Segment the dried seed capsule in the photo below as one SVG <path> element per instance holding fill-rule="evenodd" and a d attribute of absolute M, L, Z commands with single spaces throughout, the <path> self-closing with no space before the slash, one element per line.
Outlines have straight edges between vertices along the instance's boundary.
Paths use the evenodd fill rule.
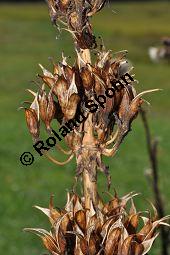
<path fill-rule="evenodd" d="M 80 254 L 84 253 L 82 254 L 88 254 L 88 243 L 86 239 L 82 238 L 80 241 L 80 243 L 81 253 L 78 253 Z"/>
<path fill-rule="evenodd" d="M 60 75 L 61 75 L 61 66 L 60 68 L 59 64 L 57 64 L 53 63 L 53 69 L 54 67 L 53 72 L 55 76 Z"/>
<path fill-rule="evenodd" d="M 50 125 L 52 121 L 54 118 L 56 111 L 56 107 L 53 99 L 52 90 L 51 90 L 48 96 L 48 102 L 47 111 L 46 126 L 47 130 L 50 130 L 51 129 Z"/>
<path fill-rule="evenodd" d="M 80 100 L 79 96 L 76 94 L 72 94 L 69 99 L 66 108 L 63 109 L 64 116 L 69 120 L 74 118 L 77 110 L 77 106 Z"/>
<path fill-rule="evenodd" d="M 63 70 L 63 74 L 68 83 L 71 84 L 73 78 L 74 72 L 72 68 L 68 65 L 64 65 L 62 66 Z"/>
<path fill-rule="evenodd" d="M 55 114 L 54 118 L 58 120 L 57 121 L 61 124 L 63 120 L 63 118 L 64 116 L 60 105 L 59 102 L 54 101 L 55 107 L 56 111 L 55 109 Z"/>
<path fill-rule="evenodd" d="M 106 2 L 106 0 L 97 0 L 91 1 L 87 0 L 89 3 L 90 1 L 91 8 L 90 13 L 89 11 L 88 16 L 92 16 L 93 15 L 97 12 L 101 10 L 104 6 Z"/>
<path fill-rule="evenodd" d="M 51 77 L 46 76 L 38 74 L 38 75 L 49 88 L 52 88 L 54 85 L 56 81 L 56 79 Z"/>
<path fill-rule="evenodd" d="M 94 74 L 95 75 L 101 79 L 102 79 L 102 69 L 97 66 L 93 67 L 92 66 L 92 71 Z"/>
<path fill-rule="evenodd" d="M 49 250 L 56 254 L 59 254 L 59 250 L 56 244 L 54 239 L 49 235 L 44 235 L 46 236 L 42 237 L 43 243 L 47 250 Z"/>
<path fill-rule="evenodd" d="M 120 228 L 116 228 L 112 230 L 109 234 L 107 238 L 105 247 L 105 251 L 107 255 L 117 254 L 118 247 L 120 236 L 121 238 L 121 230 Z"/>
<path fill-rule="evenodd" d="M 134 237 L 133 235 L 129 236 L 124 240 L 124 241 L 121 248 L 121 255 L 127 255 L 132 254 L 131 251 L 131 247 L 132 241 Z"/>
<path fill-rule="evenodd" d="M 119 69 L 120 63 L 116 61 L 114 61 L 111 65 L 109 70 L 111 79 L 112 80 L 120 78 L 118 77 L 119 73 Z"/>
<path fill-rule="evenodd" d="M 58 2 L 58 6 L 61 12 L 67 12 L 67 10 L 71 1 L 69 0 L 58 0 L 60 1 L 56 1 Z"/>
<path fill-rule="evenodd" d="M 25 109 L 25 113 L 26 121 L 29 131 L 35 141 L 39 138 L 40 131 L 39 128 L 39 123 L 37 115 L 35 110 L 30 108 L 29 109 Z"/>
<path fill-rule="evenodd" d="M 83 232 L 85 233 L 86 229 L 86 215 L 85 211 L 81 210 L 80 210 L 76 212 L 75 217 L 76 224 L 78 224 L 78 225 Z"/>
<path fill-rule="evenodd" d="M 97 95 L 104 95 L 105 92 L 104 81 L 99 78 L 98 76 L 94 76 L 95 80 L 95 91 Z"/>
<path fill-rule="evenodd" d="M 89 90 L 93 88 L 94 82 L 95 80 L 93 75 L 88 68 L 89 67 L 82 67 L 81 72 L 80 74 L 82 79 L 83 85 L 83 87 L 87 90 Z"/>
<path fill-rule="evenodd" d="M 88 49 L 95 48 L 97 47 L 96 40 L 96 39 L 92 32 L 90 27 L 88 26 L 84 27 L 81 31 L 81 32 L 78 33 L 74 36 L 76 36 L 76 40 L 78 45 L 81 49 Z"/>
<path fill-rule="evenodd" d="M 47 117 L 47 110 L 48 102 L 47 97 L 45 91 L 42 91 L 41 94 L 39 101 L 40 119 L 41 118 L 44 123 L 46 123 Z"/>
<path fill-rule="evenodd" d="M 131 244 L 131 250 L 132 254 L 137 255 L 142 255 L 144 251 L 144 246 L 143 245 L 138 243 L 135 241 L 134 240 Z"/>
<path fill-rule="evenodd" d="M 79 16 L 77 12 L 75 11 L 71 13 L 69 17 L 69 23 L 72 29 L 76 31 L 81 29 L 81 24 L 79 22 Z"/>
<path fill-rule="evenodd" d="M 60 76 L 53 89 L 53 92 L 57 97 L 59 101 L 60 106 L 61 106 L 63 112 L 63 110 L 66 106 L 67 104 L 67 98 L 68 84 L 66 80 L 63 76 Z"/>
<path fill-rule="evenodd" d="M 90 236 L 89 241 L 89 254 L 94 255 L 95 255 L 99 252 L 100 248 L 100 243 L 99 238 L 95 232 L 93 231 Z"/>

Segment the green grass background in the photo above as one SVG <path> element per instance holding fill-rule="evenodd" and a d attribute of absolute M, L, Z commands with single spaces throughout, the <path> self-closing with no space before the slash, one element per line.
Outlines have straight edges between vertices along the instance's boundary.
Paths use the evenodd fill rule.
<path fill-rule="evenodd" d="M 0 5 L 0 135 L 0 254 L 18 255 L 43 254 L 44 250 L 36 237 L 22 232 L 23 227 L 44 227 L 48 228 L 47 219 L 31 206 L 37 204 L 43 206 L 47 206 L 51 192 L 55 194 L 55 201 L 57 206 L 64 206 L 66 199 L 66 190 L 72 188 L 75 165 L 75 161 L 64 167 L 57 167 L 36 154 L 32 148 L 32 141 L 26 127 L 23 112 L 16 111 L 22 101 L 31 97 L 24 90 L 30 88 L 34 89 L 35 85 L 29 83 L 40 70 L 37 64 L 41 63 L 50 68 L 48 57 L 53 56 L 57 62 L 61 59 L 61 50 L 67 55 L 73 56 L 72 42 L 70 36 L 65 33 L 60 34 L 50 25 L 47 8 L 44 4 L 37 4 L 9 5 Z M 104 38 L 105 46 L 115 52 L 124 49 L 129 51 L 128 57 L 135 67 L 136 78 L 141 82 L 136 86 L 138 91 L 154 88 L 162 88 L 164 91 L 144 97 L 152 103 L 148 110 L 152 134 L 160 138 L 159 153 L 160 185 L 167 212 L 170 212 L 169 162 L 170 140 L 169 132 L 170 128 L 170 66 L 166 63 L 154 64 L 149 60 L 147 52 L 149 46 L 158 44 L 161 36 L 170 35 L 170 16 L 169 12 L 170 4 L 166 2 L 161 1 L 150 3 L 124 3 L 111 5 L 93 18 L 93 24 L 95 28 L 95 34 Z M 133 191 L 142 192 L 142 196 L 135 199 L 139 210 L 145 209 L 149 207 L 145 199 L 152 199 L 151 188 L 144 175 L 144 171 L 149 165 L 144 133 L 140 118 L 133 123 L 132 131 L 122 145 L 116 156 L 112 159 L 105 159 L 106 164 L 109 164 L 112 177 L 112 189 L 116 188 L 120 195 Z M 20 164 L 19 157 L 25 151 L 32 151 L 35 157 L 35 163 L 31 166 L 25 167 Z M 99 187 L 101 192 L 106 189 L 106 181 L 103 175 L 99 174 Z M 159 254 L 159 240 L 149 254 Z M 63 155 L 56 155 L 60 160 Z"/>

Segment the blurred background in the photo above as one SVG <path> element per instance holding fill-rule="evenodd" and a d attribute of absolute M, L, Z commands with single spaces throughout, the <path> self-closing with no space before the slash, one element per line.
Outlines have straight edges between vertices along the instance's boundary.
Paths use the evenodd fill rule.
<path fill-rule="evenodd" d="M 64 206 L 66 199 L 66 190 L 70 190 L 74 182 L 75 162 L 60 168 L 37 155 L 33 149 L 31 137 L 27 130 L 23 112 L 16 111 L 21 102 L 30 98 L 25 90 L 29 88 L 35 90 L 35 85 L 29 82 L 35 79 L 35 75 L 39 72 L 38 63 L 48 68 L 52 68 L 48 58 L 52 57 L 59 62 L 62 50 L 66 56 L 71 56 L 70 63 L 74 61 L 74 56 L 71 37 L 66 33 L 60 33 L 51 25 L 46 4 L 42 1 L 34 3 L 21 1 L 9 1 L 18 3 L 10 3 L 6 1 L 0 4 L 0 114 L 1 118 L 0 133 L 0 251 L 6 254 L 17 255 L 44 254 L 44 250 L 36 237 L 21 231 L 25 227 L 35 227 L 48 228 L 47 219 L 32 207 L 33 205 L 48 206 L 50 194 L 55 194 L 55 204 L 59 207 Z M 149 121 L 153 135 L 159 137 L 159 149 L 158 154 L 159 164 L 160 186 L 166 211 L 170 213 L 170 187 L 169 183 L 170 167 L 170 138 L 169 134 L 170 126 L 170 65 L 165 60 L 157 64 L 151 62 L 148 56 L 148 47 L 159 45 L 161 36 L 170 36 L 170 1 L 111 1 L 102 12 L 97 14 L 93 19 L 95 35 L 103 37 L 106 48 L 116 52 L 124 49 L 128 50 L 128 58 L 135 67 L 136 79 L 140 82 L 136 87 L 138 92 L 148 89 L 159 88 L 164 90 L 145 97 L 151 104 L 150 106 L 144 105 L 148 113 Z M 132 191 L 141 192 L 141 196 L 135 199 L 138 210 L 144 210 L 151 207 L 146 199 L 153 201 L 152 191 L 144 173 L 149 166 L 149 162 L 144 131 L 140 117 L 133 124 L 132 131 L 125 140 L 116 156 L 112 160 L 105 159 L 106 164 L 110 166 L 112 178 L 112 190 L 116 189 L 120 196 Z M 21 164 L 19 158 L 24 151 L 31 151 L 35 157 L 34 164 L 26 167 Z M 99 186 L 101 194 L 106 188 L 106 181 L 103 175 L 99 173 Z M 159 239 L 149 254 L 155 255 L 159 254 Z M 62 155 L 57 155 L 60 160 Z M 109 198 L 104 194 L 105 199 Z"/>

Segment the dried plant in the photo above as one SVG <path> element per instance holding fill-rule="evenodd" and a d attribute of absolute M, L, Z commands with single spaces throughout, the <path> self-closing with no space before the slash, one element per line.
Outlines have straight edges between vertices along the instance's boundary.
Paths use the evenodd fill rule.
<path fill-rule="evenodd" d="M 154 208 L 154 214 L 153 218 L 149 212 L 137 212 L 132 198 L 138 194 L 131 193 L 121 198 L 118 198 L 117 194 L 105 205 L 101 200 L 97 210 L 94 207 L 92 202 L 89 210 L 86 209 L 84 201 L 75 194 L 68 193 L 67 204 L 63 210 L 55 210 L 53 203 L 53 197 L 51 197 L 49 209 L 36 206 L 37 210 L 38 209 L 48 216 L 52 226 L 50 233 L 43 229 L 26 229 L 26 230 L 34 233 L 41 237 L 44 244 L 48 251 L 52 254 L 74 254 L 79 255 L 88 254 L 92 255 L 101 254 L 113 255 L 111 254 L 127 255 L 131 254 L 138 255 L 144 255 L 149 251 L 154 241 L 158 235 L 156 232 L 157 228 L 161 225 L 167 225 L 163 222 L 169 218 L 165 217 L 160 220 L 158 220 L 156 208 Z M 127 212 L 126 205 L 129 200 L 131 201 L 131 208 Z"/>
<path fill-rule="evenodd" d="M 150 129 L 147 117 L 146 111 L 143 109 L 141 109 L 140 114 L 141 112 L 141 116 L 145 131 L 146 137 L 147 148 L 150 162 L 150 167 L 149 171 L 146 171 L 146 175 L 148 178 L 149 184 L 151 185 L 153 192 L 155 202 L 155 206 L 157 210 L 159 218 L 163 218 L 165 214 L 165 206 L 163 202 L 161 191 L 159 185 L 159 181 L 158 152 L 157 154 L 158 148 L 158 139 L 156 138 L 152 138 Z M 169 229 L 162 227 L 161 230 L 161 249 L 162 255 L 167 255 L 169 254 L 170 240 L 170 233 Z"/>
<path fill-rule="evenodd" d="M 142 255 L 148 252 L 157 236 L 156 229 L 161 225 L 167 225 L 168 216 L 158 220 L 156 213 L 153 218 L 149 212 L 144 217 L 142 212 L 137 212 L 132 200 L 135 194 L 131 193 L 119 200 L 117 193 L 108 204 L 103 203 L 97 191 L 97 170 L 104 172 L 107 177 L 109 188 L 111 183 L 108 167 L 102 162 L 102 156 L 114 156 L 123 140 L 130 130 L 132 122 L 136 118 L 143 100 L 142 95 L 158 90 L 150 90 L 137 94 L 134 87 L 135 82 L 132 68 L 128 64 L 126 60 L 126 52 L 121 52 L 117 54 L 113 54 L 102 46 L 98 50 L 96 40 L 89 20 L 91 16 L 102 9 L 105 4 L 105 0 L 96 0 L 92 1 L 78 0 L 71 1 L 67 0 L 49 0 L 48 4 L 52 21 L 58 28 L 68 30 L 73 36 L 77 56 L 73 67 L 67 62 L 67 58 L 63 54 L 61 62 L 57 63 L 53 62 L 53 72 L 48 71 L 41 65 L 42 72 L 39 76 L 42 82 L 37 93 L 29 90 L 33 97 L 33 101 L 25 111 L 26 121 L 30 132 L 35 142 L 40 140 L 40 122 L 44 123 L 47 131 L 51 136 L 54 132 L 51 126 L 52 121 L 57 120 L 60 125 L 60 135 L 64 138 L 69 150 L 65 151 L 58 143 L 55 148 L 61 151 L 69 157 L 65 162 L 61 162 L 51 156 L 44 148 L 41 152 L 50 160 L 58 165 L 63 165 L 67 163 L 75 156 L 77 164 L 76 176 L 81 178 L 83 182 L 83 197 L 79 198 L 75 193 L 68 195 L 68 200 L 65 209 L 56 211 L 51 200 L 49 209 L 37 207 L 49 217 L 52 227 L 50 232 L 40 229 L 26 229 L 36 233 L 41 237 L 45 246 L 51 254 L 104 254 L 108 255 L 113 254 L 125 255 L 129 254 Z M 93 64 L 92 62 L 89 49 L 94 49 L 97 54 Z M 130 211 L 126 210 L 126 204 L 130 199 L 132 204 Z M 144 227 L 137 228 L 142 219 Z"/>

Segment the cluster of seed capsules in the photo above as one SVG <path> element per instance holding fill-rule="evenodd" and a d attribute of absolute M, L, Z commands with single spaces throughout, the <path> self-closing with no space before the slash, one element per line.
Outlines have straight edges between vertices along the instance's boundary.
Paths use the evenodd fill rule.
<path fill-rule="evenodd" d="M 59 121 L 61 135 L 65 138 L 66 143 L 71 150 L 77 157 L 83 142 L 85 135 L 85 127 L 83 121 L 80 125 L 76 125 L 76 116 L 84 115 L 86 120 L 91 115 L 91 124 L 87 132 L 92 134 L 93 140 L 91 146 L 93 142 L 99 152 L 99 156 L 96 162 L 101 162 L 100 155 L 113 156 L 118 149 L 123 139 L 131 129 L 131 124 L 138 112 L 143 101 L 140 96 L 153 90 L 143 92 L 137 95 L 134 86 L 135 80 L 129 75 L 130 78 L 125 81 L 121 79 L 122 76 L 131 72 L 132 68 L 129 68 L 129 64 L 125 60 L 125 53 L 120 53 L 114 57 L 111 52 L 103 49 L 97 52 L 96 60 L 94 64 L 88 63 L 83 60 L 81 53 L 77 52 L 77 57 L 74 65 L 72 66 L 67 63 L 67 59 L 63 56 L 62 61 L 57 64 L 53 62 L 53 72 L 49 72 L 41 65 L 43 73 L 39 75 L 43 83 L 37 92 L 29 91 L 34 97 L 33 101 L 28 108 L 25 108 L 26 121 L 30 132 L 33 137 L 34 141 L 38 141 L 40 134 L 40 124 L 41 120 L 45 124 L 47 132 L 51 135 L 51 125 L 53 120 Z M 71 132 L 68 131 L 68 123 L 72 124 Z M 98 168 L 102 169 L 102 163 L 100 163 Z M 107 171 L 105 166 L 103 172 Z M 108 147 L 113 144 L 112 148 Z"/>
<path fill-rule="evenodd" d="M 35 97 L 29 109 L 26 109 L 26 117 L 30 132 L 36 140 L 39 136 L 39 123 L 40 117 L 45 124 L 48 131 L 50 131 L 50 125 L 53 119 L 56 117 L 60 124 L 64 121 L 70 120 L 74 118 L 78 109 L 83 110 L 85 108 L 84 103 L 88 101 L 88 99 L 94 99 L 106 94 L 105 93 L 109 87 L 111 90 L 113 84 L 119 83 L 122 76 L 123 75 L 130 71 L 127 62 L 122 59 L 123 57 L 121 53 L 119 57 L 112 58 L 110 50 L 109 52 L 104 51 L 98 53 L 98 57 L 96 63 L 93 65 L 84 62 L 79 54 L 76 63 L 72 68 L 67 62 L 65 57 L 59 64 L 53 63 L 53 73 L 49 72 L 41 65 L 39 66 L 42 68 L 43 74 L 38 76 L 42 79 L 43 84 L 37 93 L 30 90 L 27 90 Z M 114 94 L 107 98 L 106 103 L 104 101 L 105 106 L 100 108 L 100 113 L 95 114 L 95 121 L 98 126 L 102 126 L 103 132 L 105 131 L 106 127 L 109 123 L 109 116 L 114 122 L 116 117 L 121 120 L 123 113 L 123 106 L 125 107 L 124 100 L 128 101 L 126 109 L 133 102 L 134 106 L 138 98 L 141 105 L 140 97 L 144 92 L 136 97 L 136 93 L 131 80 L 129 78 L 128 85 L 123 80 L 124 86 L 118 86 Z M 45 85 L 51 89 L 47 96 Z M 134 117 L 138 109 L 131 114 L 131 117 Z M 100 124 L 99 121 L 102 121 L 104 125 Z M 34 123 L 34 125 L 30 124 Z"/>
<path fill-rule="evenodd" d="M 116 193 L 109 202 L 104 204 L 100 199 L 97 212 L 92 203 L 88 211 L 85 207 L 83 200 L 73 193 L 68 193 L 67 204 L 63 210 L 58 210 L 54 208 L 52 196 L 49 208 L 43 208 L 38 206 L 34 206 L 46 215 L 47 215 L 51 224 L 51 229 L 49 232 L 43 229 L 35 228 L 27 228 L 26 231 L 33 232 L 41 238 L 46 249 L 53 255 L 144 255 L 148 253 L 154 241 L 158 235 L 157 230 L 161 225 L 165 225 L 170 226 L 165 222 L 169 219 L 169 215 L 159 220 L 157 214 L 156 210 L 153 206 L 154 212 L 153 217 L 150 212 L 137 212 L 132 198 L 138 194 L 131 193 L 121 198 L 119 198 Z M 129 211 L 127 208 L 128 201 L 131 201 L 131 205 Z"/>
<path fill-rule="evenodd" d="M 51 20 L 52 20 L 52 23 L 58 26 L 58 22 L 59 22 L 66 27 L 66 29 L 70 31 L 73 36 L 78 47 L 82 48 L 80 49 L 92 48 L 96 47 L 96 42 L 95 37 L 93 34 L 91 25 L 89 21 L 89 18 L 93 16 L 94 14 L 102 9 L 106 1 L 107 0 L 59 0 L 61 1 L 55 0 L 47 0 L 49 8 Z"/>
<path fill-rule="evenodd" d="M 41 65 L 42 72 L 39 76 L 42 82 L 37 93 L 29 89 L 34 98 L 28 107 L 24 107 L 27 125 L 34 141 L 38 141 L 40 137 L 40 123 L 44 122 L 47 132 L 51 135 L 56 119 L 59 124 L 61 133 L 71 151 L 65 151 L 58 145 L 61 151 L 70 156 L 71 160 L 75 154 L 77 162 L 77 174 L 80 175 L 84 170 L 88 170 L 91 182 L 96 182 L 96 166 L 109 177 L 108 169 L 103 163 L 101 157 L 114 155 L 125 137 L 131 129 L 131 125 L 138 113 L 143 102 L 142 95 L 156 90 L 144 91 L 137 95 L 134 85 L 135 81 L 125 57 L 125 52 L 114 54 L 102 47 L 98 50 L 95 49 L 96 57 L 92 63 L 90 59 L 89 49 L 96 48 L 96 41 L 89 19 L 92 15 L 101 10 L 106 0 L 47 0 L 49 7 L 52 22 L 61 30 L 60 24 L 71 33 L 74 39 L 77 56 L 74 65 L 69 64 L 66 57 L 62 56 L 62 60 L 57 64 L 53 61 L 53 72 L 48 71 Z M 88 208 L 84 197 L 81 198 L 74 193 L 68 193 L 67 205 L 61 210 L 54 208 L 52 197 L 48 208 L 36 207 L 48 216 L 51 223 L 51 228 L 49 232 L 43 229 L 27 228 L 26 231 L 30 231 L 40 236 L 47 250 L 53 255 L 144 255 L 148 253 L 157 235 L 157 230 L 160 225 L 167 225 L 168 216 L 158 220 L 156 209 L 153 218 L 149 212 L 137 212 L 132 199 L 136 194 L 131 193 L 121 198 L 116 195 L 106 204 L 98 197 L 96 205 L 93 200 Z M 86 119 L 78 125 L 76 121 L 81 114 Z M 72 124 L 71 132 L 67 132 L 68 124 Z M 131 207 L 128 211 L 127 201 L 131 201 Z M 129 79 L 121 79 L 126 73 Z M 110 181 L 108 177 L 108 185 Z"/>

